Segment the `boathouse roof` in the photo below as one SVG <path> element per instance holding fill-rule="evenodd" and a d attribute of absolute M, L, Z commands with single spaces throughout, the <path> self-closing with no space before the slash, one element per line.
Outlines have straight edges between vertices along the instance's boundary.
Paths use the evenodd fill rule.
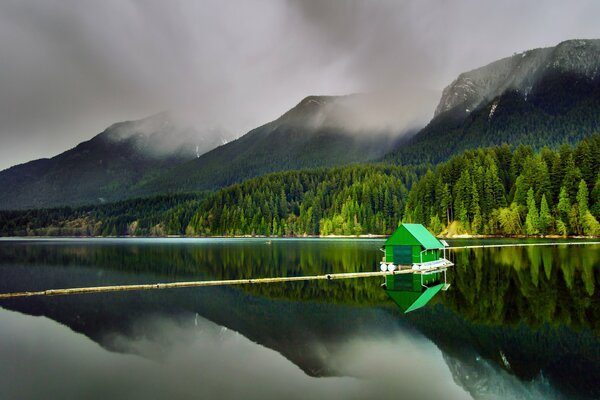
<path fill-rule="evenodd" d="M 405 223 L 400 225 L 396 231 L 389 237 L 385 243 L 385 245 L 406 245 L 410 246 L 419 245 L 426 249 L 441 249 L 445 247 L 438 239 L 421 224 L 411 224 Z"/>

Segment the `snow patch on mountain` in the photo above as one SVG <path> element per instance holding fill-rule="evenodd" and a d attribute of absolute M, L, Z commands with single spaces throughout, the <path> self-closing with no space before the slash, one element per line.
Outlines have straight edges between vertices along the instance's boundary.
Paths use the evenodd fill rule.
<path fill-rule="evenodd" d="M 496 102 L 494 103 L 493 103 L 490 109 L 489 115 L 488 116 L 488 120 L 491 120 L 498 105 L 498 103 Z"/>

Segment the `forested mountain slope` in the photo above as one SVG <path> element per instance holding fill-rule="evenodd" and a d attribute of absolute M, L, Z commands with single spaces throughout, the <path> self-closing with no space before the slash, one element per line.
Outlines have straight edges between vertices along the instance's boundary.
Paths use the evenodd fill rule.
<path fill-rule="evenodd" d="M 146 195 L 166 191 L 212 190 L 270 172 L 317 167 L 326 167 L 361 162 L 368 162 L 380 158 L 396 144 L 403 141 L 407 134 L 387 127 L 375 128 L 371 125 L 362 126 L 364 109 L 361 95 L 349 96 L 311 96 L 304 99 L 296 106 L 276 120 L 255 129 L 243 136 L 171 171 L 137 188 L 136 195 Z"/>
<path fill-rule="evenodd" d="M 466 149 L 497 145 L 507 143 L 512 145 L 527 144 L 537 149 L 547 146 L 556 147 L 563 143 L 573 143 L 600 131 L 600 40 L 573 40 L 564 42 L 554 47 L 527 51 L 460 75 L 444 92 L 431 122 L 410 140 L 386 156 L 386 160 L 404 163 L 439 162 Z"/>
<path fill-rule="evenodd" d="M 0 212 L 0 235 L 188 235 L 192 236 L 237 235 L 260 235 L 271 236 L 390 234 L 401 220 L 426 224 L 436 234 L 443 232 L 502 235 L 600 235 L 600 135 L 595 135 L 573 147 L 564 144 L 557 150 L 544 149 L 536 153 L 529 145 L 512 148 L 507 145 L 467 151 L 434 168 L 426 166 L 364 165 L 279 172 L 257 177 L 205 195 L 165 196 L 86 208 Z"/>
<path fill-rule="evenodd" d="M 179 125 L 168 113 L 162 113 L 140 120 L 114 124 L 90 140 L 82 143 L 71 149 L 50 159 L 42 159 L 15 166 L 0 172 L 0 209 L 38 208 L 65 205 L 97 204 L 108 201 L 113 201 L 129 197 L 131 188 L 137 184 L 181 163 L 195 158 L 200 154 L 221 144 L 224 138 L 216 132 L 208 132 L 202 135 L 191 127 Z"/>

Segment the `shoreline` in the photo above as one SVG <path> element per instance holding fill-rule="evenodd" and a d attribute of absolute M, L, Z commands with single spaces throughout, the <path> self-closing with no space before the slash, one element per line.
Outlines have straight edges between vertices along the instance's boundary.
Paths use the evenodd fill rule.
<path fill-rule="evenodd" d="M 48 236 L 0 236 L 0 241 L 4 240 L 49 239 L 264 239 L 267 241 L 274 239 L 354 239 L 362 240 L 363 239 L 386 239 L 391 235 L 367 234 L 365 235 L 329 235 L 325 236 L 317 235 L 285 236 L 242 235 L 224 236 L 193 236 L 177 235 L 155 236 L 133 236 L 129 235 L 121 236 L 68 236 L 64 235 Z M 600 236 L 586 236 L 572 235 L 568 236 L 552 235 L 538 235 L 534 236 L 520 235 L 479 235 L 462 234 L 449 236 L 441 235 L 435 236 L 440 239 L 459 240 L 494 239 L 502 240 L 505 239 L 546 239 L 563 240 L 572 239 L 583 240 L 600 239 Z"/>

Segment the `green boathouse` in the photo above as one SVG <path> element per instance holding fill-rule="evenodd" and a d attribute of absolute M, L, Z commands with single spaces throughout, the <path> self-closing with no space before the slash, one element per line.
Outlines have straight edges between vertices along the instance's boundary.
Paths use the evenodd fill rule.
<path fill-rule="evenodd" d="M 383 287 L 388 295 L 398 306 L 405 313 L 413 311 L 424 306 L 441 290 L 447 290 L 449 286 L 446 281 L 446 268 L 454 265 L 444 257 L 446 243 L 439 240 L 422 225 L 418 224 L 402 224 L 386 241 L 382 250 L 385 254 L 380 266 L 382 271 L 388 271 L 394 273 L 385 276 Z"/>
<path fill-rule="evenodd" d="M 388 264 L 403 265 L 411 265 L 417 263 L 422 263 L 436 261 L 442 258 L 442 252 L 445 246 L 440 241 L 421 224 L 409 224 L 405 223 L 400 225 L 396 231 L 388 238 L 384 245 L 385 256 L 383 262 Z"/>

